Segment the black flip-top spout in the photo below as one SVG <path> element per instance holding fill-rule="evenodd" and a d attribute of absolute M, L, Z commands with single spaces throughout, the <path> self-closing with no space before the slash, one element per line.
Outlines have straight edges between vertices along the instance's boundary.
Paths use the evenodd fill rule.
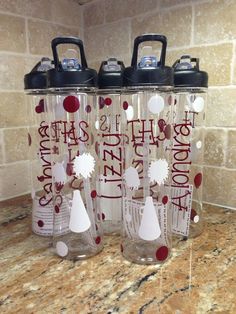
<path fill-rule="evenodd" d="M 173 86 L 173 69 L 165 65 L 166 52 L 167 44 L 167 40 L 164 35 L 154 34 L 145 34 L 135 38 L 131 64 L 131 66 L 126 68 L 124 72 L 124 77 L 123 82 L 124 86 L 130 87 L 141 86 L 165 86 L 170 87 L 168 86 Z M 159 42 L 162 44 L 160 58 L 157 62 L 153 64 L 151 58 L 148 60 L 149 66 L 140 67 L 138 63 L 138 52 L 140 43 L 147 42 Z"/>
<path fill-rule="evenodd" d="M 84 50 L 83 42 L 80 38 L 74 37 L 68 36 L 70 37 L 58 37 L 53 39 L 51 43 L 52 50 L 54 61 L 55 68 L 47 72 L 47 82 L 49 88 L 68 88 L 79 87 L 86 88 L 95 87 L 97 84 L 97 73 L 94 69 L 88 68 L 87 62 Z M 75 45 L 79 48 L 80 54 L 80 66 L 77 68 L 63 68 L 63 67 L 58 54 L 58 45 L 69 44 Z"/>
<path fill-rule="evenodd" d="M 173 67 L 174 71 L 174 84 L 176 88 L 182 88 L 180 87 L 187 88 L 185 87 L 202 88 L 207 88 L 208 86 L 208 73 L 204 71 L 200 70 L 199 62 L 200 64 L 199 58 L 192 57 L 189 55 L 184 55 L 179 58 L 181 59 L 176 60 L 172 67 Z"/>
<path fill-rule="evenodd" d="M 110 58 L 107 60 L 102 62 L 99 70 L 98 77 L 98 87 L 101 89 L 119 89 L 122 87 L 123 81 L 123 74 L 125 67 L 123 62 L 118 60 L 115 58 Z"/>

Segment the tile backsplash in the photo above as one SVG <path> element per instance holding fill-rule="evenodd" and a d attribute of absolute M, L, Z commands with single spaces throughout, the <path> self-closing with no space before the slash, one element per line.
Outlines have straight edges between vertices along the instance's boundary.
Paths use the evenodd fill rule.
<path fill-rule="evenodd" d="M 52 38 L 62 35 L 69 35 L 82 36 L 83 32 L 83 19 L 81 6 L 73 0 L 12 0 L 10 1 L 0 0 L 0 179 L 0 199 L 2 200 L 29 193 L 30 189 L 30 179 L 28 157 L 28 145 L 27 138 L 28 128 L 30 124 L 30 113 L 23 90 L 23 79 L 24 75 L 31 70 L 41 57 L 51 55 L 50 43 Z"/>
<path fill-rule="evenodd" d="M 95 0 L 80 6 L 77 1 L 69 0 L 32 1 L 28 0 L 18 0 L 6 1 L 0 0 L 0 121 L 0 167 L 2 182 L 0 189 L 2 200 L 30 192 L 29 180 L 26 137 L 29 118 L 23 91 L 23 75 L 31 69 L 33 65 L 41 56 L 50 54 L 50 40 L 57 35 L 77 35 L 84 39 L 85 49 L 89 65 L 98 69 L 101 61 L 109 56 L 114 56 L 123 59 L 126 65 L 130 64 L 133 40 L 135 36 L 148 32 L 166 34 L 168 42 L 167 64 L 171 65 L 183 53 L 189 54 L 201 58 L 201 68 L 209 73 L 209 89 L 208 106 L 206 114 L 206 138 L 204 168 L 205 174 L 203 198 L 205 202 L 230 207 L 236 209 L 236 55 L 236 1 L 228 0 Z"/>

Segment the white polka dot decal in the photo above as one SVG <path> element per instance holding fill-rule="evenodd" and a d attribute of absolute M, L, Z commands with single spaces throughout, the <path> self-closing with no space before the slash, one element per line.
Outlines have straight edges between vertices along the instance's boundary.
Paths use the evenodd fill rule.
<path fill-rule="evenodd" d="M 151 113 L 155 114 L 159 114 L 164 108 L 164 101 L 163 97 L 159 95 L 154 95 L 156 96 L 153 96 L 149 99 L 148 104 L 148 108 Z"/>
<path fill-rule="evenodd" d="M 197 141 L 196 143 L 196 147 L 197 149 L 201 149 L 202 145 L 202 142 L 201 141 Z"/>
<path fill-rule="evenodd" d="M 64 242 L 60 241 L 59 240 L 56 244 L 56 251 L 59 256 L 64 257 L 67 255 L 69 250 L 67 246 Z"/>
<path fill-rule="evenodd" d="M 196 215 L 193 220 L 195 222 L 193 223 L 198 223 L 199 221 L 199 217 L 200 216 Z"/>
<path fill-rule="evenodd" d="M 124 112 L 126 112 L 127 120 L 129 121 L 133 119 L 134 114 L 134 110 L 132 106 L 130 105 L 129 105 L 126 111 Z"/>
<path fill-rule="evenodd" d="M 204 99 L 201 97 L 197 97 L 194 101 L 192 105 L 193 109 L 195 112 L 199 112 L 203 111 L 204 107 Z"/>

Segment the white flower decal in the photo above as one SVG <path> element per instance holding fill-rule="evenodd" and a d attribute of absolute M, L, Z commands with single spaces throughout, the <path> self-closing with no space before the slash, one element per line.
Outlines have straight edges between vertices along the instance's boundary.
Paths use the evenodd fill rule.
<path fill-rule="evenodd" d="M 125 170 L 124 177 L 125 180 L 128 187 L 131 189 L 137 190 L 140 185 L 140 180 L 139 178 L 137 169 L 136 169 L 133 167 L 129 167 L 129 168 Z"/>
<path fill-rule="evenodd" d="M 156 182 L 160 185 L 164 183 L 167 178 L 168 178 L 169 168 L 167 161 L 164 159 L 160 159 L 156 161 L 152 161 L 149 167 L 148 175 L 150 179 L 151 182 Z"/>
<path fill-rule="evenodd" d="M 93 156 L 89 153 L 83 153 L 82 155 L 78 156 L 75 157 L 74 164 L 74 170 L 76 174 L 77 178 L 78 177 L 81 175 L 85 178 L 90 178 L 92 173 L 93 173 L 95 166 L 95 160 Z"/>

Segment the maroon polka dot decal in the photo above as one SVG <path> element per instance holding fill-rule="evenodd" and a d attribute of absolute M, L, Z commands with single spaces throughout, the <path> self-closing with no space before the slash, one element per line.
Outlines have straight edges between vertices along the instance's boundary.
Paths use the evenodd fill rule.
<path fill-rule="evenodd" d="M 96 232 L 98 229 L 98 228 L 97 224 L 95 224 Z"/>
<path fill-rule="evenodd" d="M 95 242 L 97 245 L 100 244 L 101 240 L 101 237 L 99 235 L 97 238 L 96 236 Z"/>
<path fill-rule="evenodd" d="M 105 220 L 105 215 L 106 214 L 102 213 L 102 220 Z"/>
<path fill-rule="evenodd" d="M 99 108 L 102 109 L 104 108 L 105 104 L 104 98 L 100 96 L 98 100 Z"/>
<path fill-rule="evenodd" d="M 194 177 L 194 183 L 196 188 L 199 188 L 201 186 L 202 180 L 202 175 L 203 174 L 199 173 Z"/>
<path fill-rule="evenodd" d="M 40 226 L 40 228 L 44 226 L 44 222 L 42 220 L 38 220 L 38 223 L 37 221 L 39 228 Z"/>
<path fill-rule="evenodd" d="M 73 164 L 71 163 L 67 163 L 66 170 L 66 172 L 68 176 L 72 176 L 73 172 Z"/>
<path fill-rule="evenodd" d="M 112 99 L 108 97 L 107 98 L 106 97 L 104 101 L 107 106 L 110 106 L 112 103 Z"/>
<path fill-rule="evenodd" d="M 63 102 L 63 106 L 65 110 L 66 111 L 70 113 L 74 113 L 75 112 L 79 109 L 80 105 L 79 99 L 75 96 L 71 95 L 65 98 Z"/>
<path fill-rule="evenodd" d="M 90 105 L 88 105 L 85 107 L 85 111 L 88 113 L 90 113 L 92 109 Z"/>
<path fill-rule="evenodd" d="M 170 139 L 171 137 L 171 125 L 170 124 L 166 125 L 166 126 L 164 130 L 164 132 L 166 139 Z"/>
<path fill-rule="evenodd" d="M 163 132 L 165 128 L 166 124 L 165 120 L 161 119 L 158 121 L 158 125 L 161 133 L 162 132 Z"/>
<path fill-rule="evenodd" d="M 28 132 L 28 146 L 31 146 L 32 142 L 31 136 Z"/>
<path fill-rule="evenodd" d="M 100 214 L 98 212 L 97 217 L 97 219 L 100 220 Z"/>
<path fill-rule="evenodd" d="M 38 181 L 43 182 L 44 180 L 44 176 L 37 176 Z"/>
<path fill-rule="evenodd" d="M 97 141 L 95 144 L 95 151 L 98 156 L 99 156 L 99 144 Z"/>
<path fill-rule="evenodd" d="M 93 190 L 91 193 L 91 197 L 94 198 L 96 198 L 97 194 L 96 190 Z"/>
<path fill-rule="evenodd" d="M 163 261 L 167 258 L 168 254 L 168 248 L 165 246 L 161 246 L 163 247 L 158 248 L 156 252 L 156 259 L 160 261 Z"/>
<path fill-rule="evenodd" d="M 123 109 L 126 110 L 127 110 L 129 105 L 127 101 L 124 101 L 123 104 Z"/>
<path fill-rule="evenodd" d="M 35 108 L 36 113 L 40 113 L 44 112 L 44 101 L 42 98 L 39 102 L 39 103 Z"/>
<path fill-rule="evenodd" d="M 60 209 L 58 205 L 54 205 L 56 206 L 54 208 L 56 213 L 59 213 L 60 211 Z"/>
<path fill-rule="evenodd" d="M 171 105 L 172 103 L 172 96 L 169 96 L 168 99 L 168 104 Z"/>
<path fill-rule="evenodd" d="M 191 212 L 191 214 L 190 218 L 193 222 L 195 215 L 196 217 L 197 213 L 192 207 Z"/>
<path fill-rule="evenodd" d="M 121 243 L 120 248 L 121 253 L 123 253 L 123 245 Z"/>
<path fill-rule="evenodd" d="M 168 203 L 168 196 L 165 195 L 162 199 L 162 202 L 164 205 Z"/>

